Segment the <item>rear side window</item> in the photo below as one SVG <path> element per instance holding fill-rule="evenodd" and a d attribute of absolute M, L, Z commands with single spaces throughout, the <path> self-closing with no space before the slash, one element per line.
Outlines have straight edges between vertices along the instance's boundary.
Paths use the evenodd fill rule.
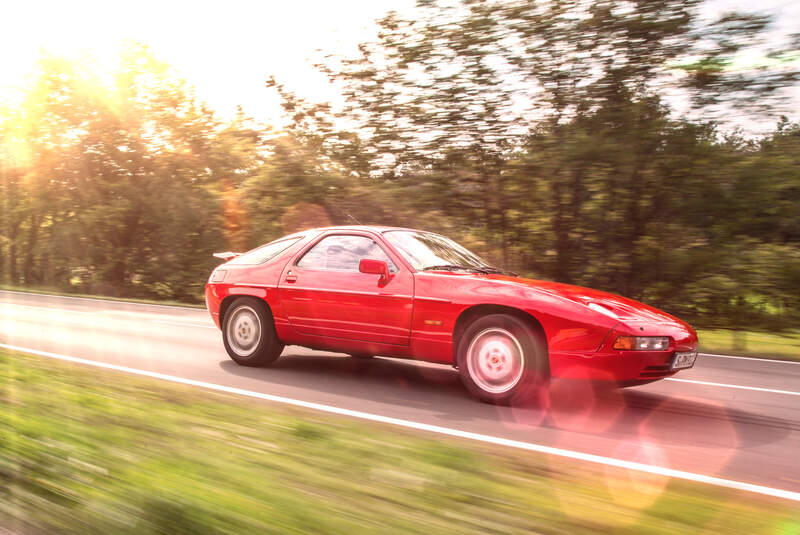
<path fill-rule="evenodd" d="M 241 255 L 229 261 L 228 264 L 245 264 L 249 265 L 265 263 L 287 249 L 303 237 L 296 237 L 294 238 L 286 239 L 269 243 Z"/>

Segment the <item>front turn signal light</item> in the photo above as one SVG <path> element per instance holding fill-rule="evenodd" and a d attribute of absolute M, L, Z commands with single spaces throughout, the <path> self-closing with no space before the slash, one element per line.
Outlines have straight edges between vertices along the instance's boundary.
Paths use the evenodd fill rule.
<path fill-rule="evenodd" d="M 662 351 L 669 349 L 669 337 L 647 337 L 625 336 L 618 336 L 614 343 L 613 348 L 617 350 L 655 351 Z"/>

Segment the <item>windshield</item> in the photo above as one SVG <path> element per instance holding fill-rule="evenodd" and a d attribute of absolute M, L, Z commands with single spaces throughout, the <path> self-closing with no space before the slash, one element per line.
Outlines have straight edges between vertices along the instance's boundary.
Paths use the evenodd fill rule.
<path fill-rule="evenodd" d="M 410 231 L 389 231 L 384 233 L 385 237 L 410 264 L 417 270 L 422 270 L 436 268 L 474 268 L 481 271 L 491 266 L 481 258 L 455 242 L 445 237 L 433 233 Z"/>

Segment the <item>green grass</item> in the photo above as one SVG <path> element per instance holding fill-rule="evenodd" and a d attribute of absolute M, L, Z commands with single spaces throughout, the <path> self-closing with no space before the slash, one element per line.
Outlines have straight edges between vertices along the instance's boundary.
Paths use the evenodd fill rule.
<path fill-rule="evenodd" d="M 14 353 L 0 352 L 0 524 L 14 533 L 146 534 L 151 533 L 389 533 L 462 534 L 642 532 L 672 534 L 690 531 L 753 533 L 800 533 L 796 503 L 706 485 L 619 470 L 527 452 L 442 437 L 298 409 Z"/>
<path fill-rule="evenodd" d="M 137 303 L 161 305 L 179 306 L 204 309 L 205 305 L 199 302 L 187 302 L 171 300 L 166 300 L 139 298 L 134 298 L 107 296 L 103 295 L 68 292 L 61 289 L 40 286 L 32 287 L 26 286 L 6 285 L 0 284 L 0 290 L 13 291 L 37 294 L 42 294 L 95 299 L 113 300 L 116 301 Z"/>
<path fill-rule="evenodd" d="M 757 331 L 736 331 L 720 329 L 721 330 L 702 330 L 698 331 L 700 351 L 710 353 L 774 358 L 790 360 L 800 360 L 800 331 L 777 334 Z"/>

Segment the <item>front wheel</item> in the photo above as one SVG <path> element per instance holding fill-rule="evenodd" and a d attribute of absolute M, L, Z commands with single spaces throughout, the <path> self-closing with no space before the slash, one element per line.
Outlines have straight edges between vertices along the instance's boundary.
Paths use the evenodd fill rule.
<path fill-rule="evenodd" d="M 522 319 L 506 314 L 492 314 L 477 319 L 467 327 L 460 339 L 457 353 L 459 373 L 462 381 L 469 392 L 482 401 L 494 404 L 506 405 L 525 402 L 534 399 L 547 383 L 547 356 L 543 341 Z"/>
<path fill-rule="evenodd" d="M 224 318 L 222 331 L 225 348 L 231 358 L 240 365 L 251 366 L 265 366 L 275 361 L 283 351 L 284 345 L 279 339 L 275 330 L 273 318 L 266 304 L 256 298 L 242 297 L 236 299 L 231 305 Z"/>

